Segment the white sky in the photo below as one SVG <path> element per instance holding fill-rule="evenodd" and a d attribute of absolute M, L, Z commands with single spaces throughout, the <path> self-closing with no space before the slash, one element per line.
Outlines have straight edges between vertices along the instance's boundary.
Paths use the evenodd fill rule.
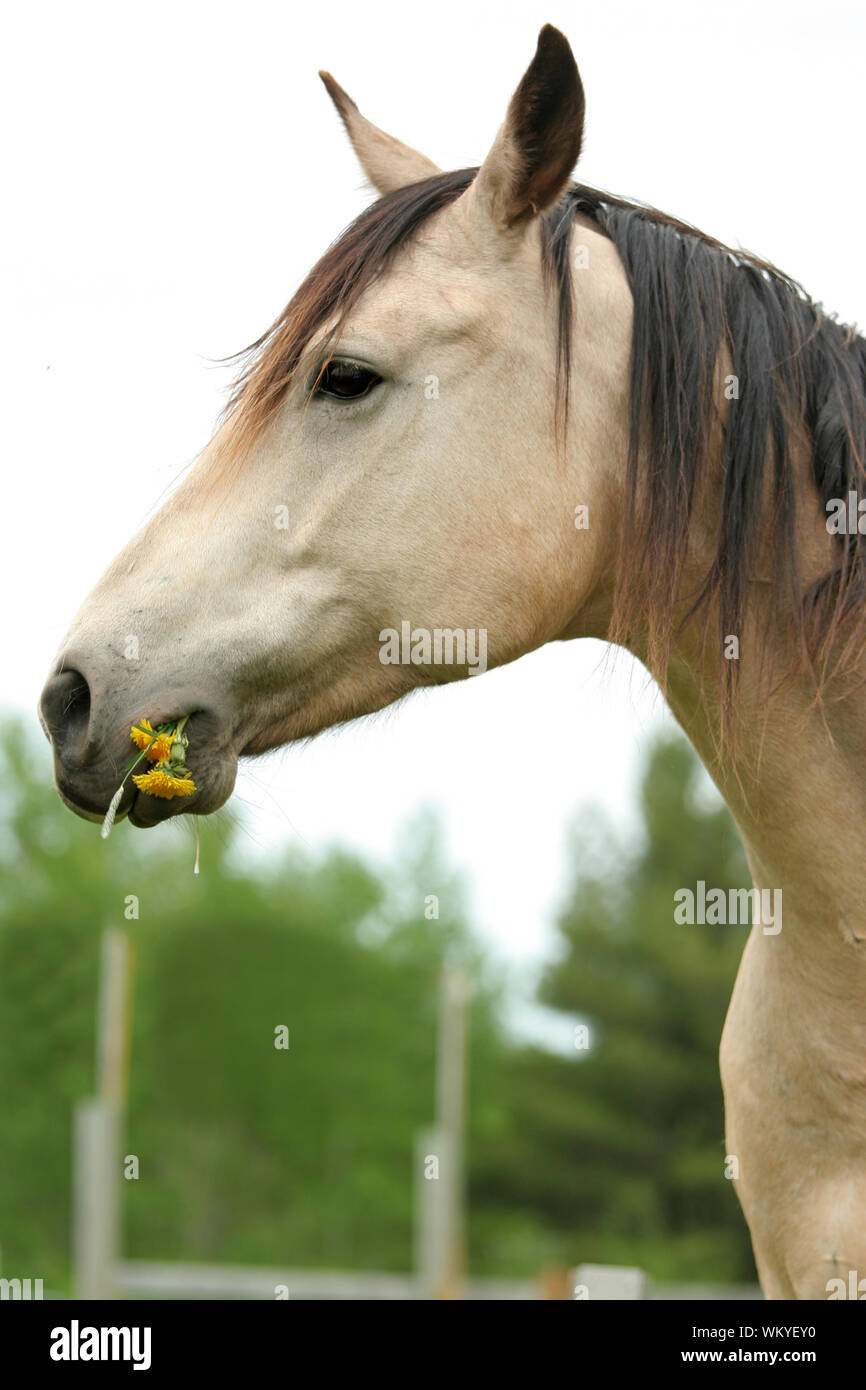
<path fill-rule="evenodd" d="M 2 354 L 4 466 L 4 704 L 32 713 L 54 652 L 86 591 L 208 437 L 228 377 L 207 362 L 243 347 L 274 319 L 316 257 L 367 200 L 353 155 L 316 73 L 329 68 L 372 119 L 448 168 L 482 160 L 545 20 L 561 26 L 572 43 L 588 95 L 587 140 L 579 174 L 584 181 L 646 200 L 773 260 L 847 321 L 864 320 L 862 94 L 866 9 L 858 3 L 608 3 L 369 3 L 94 4 L 7 7 L 0 73 L 6 205 L 2 231 Z M 620 821 L 630 816 L 639 760 L 663 708 L 642 670 L 620 656 L 612 673 L 601 670 L 604 647 L 586 642 L 548 648 L 505 670 L 413 699 L 389 713 L 258 764 L 238 781 L 255 843 L 266 847 L 298 835 L 314 846 L 335 839 L 387 857 L 399 826 L 422 803 L 440 807 L 453 857 L 469 873 L 478 922 L 507 955 L 528 965 L 550 944 L 550 912 L 563 883 L 565 826 L 576 805 L 594 799 Z"/>

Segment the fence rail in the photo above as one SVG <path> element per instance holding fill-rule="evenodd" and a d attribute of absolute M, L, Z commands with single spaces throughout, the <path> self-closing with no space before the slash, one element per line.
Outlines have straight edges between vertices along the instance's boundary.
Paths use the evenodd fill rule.
<path fill-rule="evenodd" d="M 405 1301 L 421 1298 L 418 1280 L 410 1275 L 372 1272 L 307 1270 L 141 1261 L 121 1261 L 115 1268 L 113 1281 L 119 1292 L 154 1298 L 222 1299 L 227 1298 L 275 1300 L 284 1289 L 290 1299 L 320 1300 Z M 544 1297 L 541 1287 L 528 1281 L 470 1281 L 466 1290 L 469 1300 L 530 1300 Z"/>
<path fill-rule="evenodd" d="M 111 1282 L 118 1293 L 147 1298 L 206 1300 L 235 1299 L 273 1300 L 281 1296 L 291 1299 L 338 1301 L 409 1301 L 430 1298 L 422 1279 L 401 1273 L 268 1268 L 223 1265 L 141 1261 L 120 1261 L 115 1265 Z M 758 1285 L 655 1285 L 642 1270 L 615 1266 L 583 1265 L 572 1271 L 553 1272 L 537 1281 L 499 1280 L 469 1280 L 464 1287 L 464 1296 L 471 1301 L 531 1301 L 547 1299 L 632 1300 L 759 1300 L 762 1296 Z"/>

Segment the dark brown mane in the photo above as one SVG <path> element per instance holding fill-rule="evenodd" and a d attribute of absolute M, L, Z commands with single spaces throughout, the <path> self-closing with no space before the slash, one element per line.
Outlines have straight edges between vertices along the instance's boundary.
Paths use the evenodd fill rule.
<path fill-rule="evenodd" d="M 723 657 L 725 637 L 742 634 L 749 577 L 758 571 L 758 551 L 771 554 L 773 598 L 769 620 L 786 615 L 794 667 L 812 672 L 818 698 L 831 675 L 859 656 L 866 633 L 866 567 L 861 534 L 838 536 L 838 561 L 807 587 L 801 576 L 796 507 L 795 441 L 804 428 L 811 443 L 812 478 L 822 502 L 863 493 L 866 470 L 866 340 L 822 311 L 795 281 L 762 259 L 727 246 L 655 210 L 593 190 L 573 188 L 549 216 L 549 255 L 557 266 L 563 320 L 569 308 L 570 276 L 564 275 L 574 215 L 585 213 L 614 241 L 623 262 L 634 299 L 630 402 L 630 437 L 624 545 L 611 637 L 622 642 L 644 629 L 652 671 L 664 673 L 675 632 L 698 609 L 717 603 L 720 711 L 723 729 L 730 721 L 741 663 Z M 726 349 L 740 394 L 727 403 L 720 524 L 715 556 L 702 584 L 679 612 L 680 582 L 697 483 L 708 459 L 712 425 L 719 412 L 718 356 Z M 641 594 L 652 595 L 648 614 L 635 608 Z M 642 471 L 649 470 L 650 484 L 641 488 Z"/>
<path fill-rule="evenodd" d="M 805 428 L 812 442 L 812 476 L 823 504 L 852 492 L 866 497 L 866 340 L 825 314 L 791 278 L 755 256 L 735 250 L 656 210 L 576 185 L 543 217 L 543 264 L 558 293 L 557 412 L 567 412 L 571 335 L 571 240 L 576 216 L 587 216 L 617 246 L 634 298 L 630 401 L 630 439 L 624 536 L 611 638 L 623 642 L 643 631 L 651 669 L 663 680 L 676 630 L 698 609 L 717 609 L 720 654 L 726 636 L 742 632 L 748 584 L 759 548 L 765 553 L 769 499 L 775 608 L 789 614 L 798 667 L 813 671 L 819 693 L 842 628 L 845 637 L 833 660 L 837 666 L 859 655 L 866 631 L 864 540 L 859 533 L 838 537 L 838 563 L 804 591 L 799 568 L 794 455 L 795 431 Z M 323 255 L 280 318 L 249 350 L 226 411 L 232 451 L 244 452 L 274 416 L 314 335 L 332 319 L 339 326 L 365 291 L 381 276 L 426 220 L 465 192 L 478 170 L 472 168 L 439 175 L 390 193 L 367 208 Z M 697 486 L 707 462 L 712 427 L 719 414 L 717 365 L 722 351 L 729 354 L 740 394 L 729 402 L 725 435 L 721 519 L 714 558 L 700 588 L 682 604 L 681 583 Z M 720 657 L 719 695 L 723 724 L 731 717 L 740 664 Z M 644 469 L 652 485 L 640 486 Z"/>

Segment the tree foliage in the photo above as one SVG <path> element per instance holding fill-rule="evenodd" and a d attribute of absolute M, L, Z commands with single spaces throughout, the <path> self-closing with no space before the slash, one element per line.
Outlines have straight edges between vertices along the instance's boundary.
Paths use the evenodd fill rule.
<path fill-rule="evenodd" d="M 315 855 L 292 849 L 255 864 L 240 853 L 227 821 L 203 824 L 203 874 L 193 878 L 190 826 L 185 820 L 142 835 L 119 825 L 108 842 L 61 807 L 44 774 L 45 758 L 16 723 L 0 737 L 0 1238 L 4 1273 L 69 1288 L 72 1111 L 94 1088 L 95 1021 L 101 932 L 108 925 L 128 931 L 136 956 L 132 1066 L 124 1152 L 138 1156 L 140 1177 L 123 1185 L 126 1257 L 397 1270 L 411 1268 L 414 1146 L 418 1129 L 432 1122 L 438 987 L 442 961 L 460 962 L 473 981 L 468 1139 L 471 1265 L 477 1274 L 526 1275 L 545 1265 L 594 1260 L 642 1264 L 658 1277 L 750 1278 L 747 1237 L 723 1170 L 722 1112 L 716 1060 L 718 1037 L 743 936 L 741 928 L 674 927 L 673 890 L 702 878 L 722 887 L 748 881 L 733 826 L 719 803 L 696 798 L 696 762 L 683 742 L 664 743 L 653 751 L 642 790 L 643 844 L 635 851 L 584 826 L 574 837 L 575 877 L 559 919 L 563 951 L 545 974 L 540 995 L 548 1007 L 589 1022 L 593 1047 L 564 1055 L 523 1044 L 511 1035 L 506 974 L 471 931 L 459 877 L 446 862 L 432 815 L 411 825 L 391 867 L 374 868 L 336 847 Z M 424 915 L 432 894 L 439 898 L 439 918 Z M 279 1028 L 288 1029 L 288 1049 L 274 1046 Z"/>

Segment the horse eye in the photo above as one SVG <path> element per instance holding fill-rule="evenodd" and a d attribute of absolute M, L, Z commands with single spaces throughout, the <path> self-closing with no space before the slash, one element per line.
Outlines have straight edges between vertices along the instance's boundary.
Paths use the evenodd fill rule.
<path fill-rule="evenodd" d="M 316 394 L 339 399 L 357 399 L 364 395 L 382 380 L 375 372 L 359 363 L 339 359 L 328 362 L 319 378 Z"/>

